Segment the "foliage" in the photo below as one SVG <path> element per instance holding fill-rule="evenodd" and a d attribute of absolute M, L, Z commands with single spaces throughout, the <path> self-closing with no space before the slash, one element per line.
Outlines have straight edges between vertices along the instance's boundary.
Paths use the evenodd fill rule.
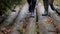
<path fill-rule="evenodd" d="M 54 3 L 59 6 L 60 6 L 60 0 L 54 0 Z"/>
<path fill-rule="evenodd" d="M 0 15 L 2 15 L 5 11 L 6 13 L 7 9 L 11 9 L 11 8 L 15 3 L 15 5 L 20 4 L 20 2 L 23 0 L 0 0 Z"/>

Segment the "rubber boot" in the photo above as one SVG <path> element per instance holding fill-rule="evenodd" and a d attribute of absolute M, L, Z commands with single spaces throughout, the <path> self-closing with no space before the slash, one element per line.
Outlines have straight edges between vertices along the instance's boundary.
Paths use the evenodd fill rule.
<path fill-rule="evenodd" d="M 48 15 L 48 11 L 44 11 L 44 15 L 43 13 L 42 16 L 47 16 Z"/>

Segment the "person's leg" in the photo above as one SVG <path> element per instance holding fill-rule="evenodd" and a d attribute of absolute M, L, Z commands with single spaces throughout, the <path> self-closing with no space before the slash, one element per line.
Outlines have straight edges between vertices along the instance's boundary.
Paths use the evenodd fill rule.
<path fill-rule="evenodd" d="M 57 14 L 60 15 L 60 14 L 55 8 L 53 5 L 54 0 L 50 0 L 50 2 L 49 3 L 51 8 L 54 12 L 55 10 Z"/>
<path fill-rule="evenodd" d="M 49 0 L 49 3 L 52 10 L 56 10 L 55 9 L 53 5 L 54 0 Z"/>
<path fill-rule="evenodd" d="M 31 0 L 31 4 L 30 5 L 29 10 L 31 14 L 29 15 L 32 17 L 34 17 L 34 11 L 36 3 L 36 0 L 32 1 L 34 0 Z"/>
<path fill-rule="evenodd" d="M 29 5 L 29 10 L 30 16 L 31 18 L 34 14 L 33 15 L 32 4 L 32 0 L 27 0 L 27 1 Z"/>
<path fill-rule="evenodd" d="M 44 10 L 45 8 L 44 13 L 44 14 L 41 15 L 43 16 L 47 16 L 48 14 L 48 4 L 49 6 L 48 2 L 49 4 L 48 0 L 43 0 L 44 6 Z"/>
<path fill-rule="evenodd" d="M 34 12 L 34 11 L 36 4 L 36 0 L 34 2 L 33 0 L 30 6 L 31 6 L 30 9 L 33 10 L 29 12 Z"/>
<path fill-rule="evenodd" d="M 54 4 L 50 4 L 52 10 L 55 10 L 54 6 L 52 5 Z"/>
<path fill-rule="evenodd" d="M 60 14 L 55 8 L 53 5 L 54 4 L 50 4 L 52 10 L 55 11 L 56 11 L 56 12 L 59 16 Z"/>

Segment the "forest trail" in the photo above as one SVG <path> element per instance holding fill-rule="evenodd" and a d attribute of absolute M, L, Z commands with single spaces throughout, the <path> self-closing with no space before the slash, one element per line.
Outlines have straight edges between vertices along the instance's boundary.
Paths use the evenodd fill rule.
<path fill-rule="evenodd" d="M 5 21 L 1 24 L 0 25 L 0 34 L 60 34 L 60 15 L 59 17 L 55 11 L 53 11 L 49 6 L 49 15 L 47 16 L 42 16 L 42 14 L 44 11 L 44 6 L 40 3 L 37 4 L 35 10 L 34 14 L 35 14 L 34 18 L 30 17 L 29 14 L 28 8 L 29 10 L 28 6 L 29 7 L 28 3 L 26 3 L 22 8 L 21 10 L 20 7 L 16 7 L 15 11 L 16 9 L 16 12 L 11 12 L 11 14 L 6 18 L 8 19 L 4 20 Z M 36 20 L 37 20 L 37 21 L 36 22 Z"/>

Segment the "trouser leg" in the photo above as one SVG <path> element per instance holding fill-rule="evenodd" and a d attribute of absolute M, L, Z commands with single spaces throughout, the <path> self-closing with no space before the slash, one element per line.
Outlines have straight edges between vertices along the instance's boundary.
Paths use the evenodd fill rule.
<path fill-rule="evenodd" d="M 43 16 L 47 16 L 48 12 L 48 4 L 49 6 L 48 2 L 49 4 L 48 0 L 43 0 L 44 6 L 45 11 L 44 12 Z"/>
<path fill-rule="evenodd" d="M 36 1 L 35 1 L 31 2 L 31 3 L 29 7 L 29 11 L 31 12 L 34 12 L 35 7 L 36 3 Z"/>
<path fill-rule="evenodd" d="M 51 9 L 54 10 L 55 10 L 54 6 L 52 5 L 54 4 L 50 4 Z"/>
<path fill-rule="evenodd" d="M 31 0 L 31 2 L 29 8 L 30 16 L 33 17 L 34 17 L 34 11 L 36 3 L 36 1 Z"/>
<path fill-rule="evenodd" d="M 48 0 L 43 0 L 45 11 L 48 11 Z"/>
<path fill-rule="evenodd" d="M 55 9 L 53 5 L 54 0 L 50 0 L 50 2 L 49 3 L 52 10 L 56 10 Z"/>

